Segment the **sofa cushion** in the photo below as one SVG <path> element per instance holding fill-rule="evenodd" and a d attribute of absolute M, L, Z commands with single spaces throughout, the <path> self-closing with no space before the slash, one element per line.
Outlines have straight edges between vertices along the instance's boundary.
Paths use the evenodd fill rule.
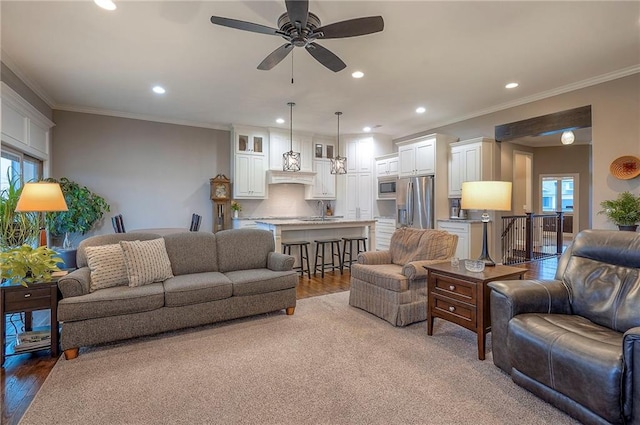
<path fill-rule="evenodd" d="M 260 269 L 268 267 L 268 253 L 275 251 L 275 244 L 273 235 L 270 231 L 258 229 L 235 229 L 233 230 L 226 230 L 216 233 L 216 238 L 218 258 L 218 265 L 219 271 L 224 273 L 237 270 Z"/>
<path fill-rule="evenodd" d="M 224 274 L 231 280 L 233 287 L 233 296 L 251 295 L 271 292 L 293 288 L 298 284 L 298 276 L 296 271 L 274 271 L 263 268 L 261 269 L 256 269 L 233 271 Z"/>
<path fill-rule="evenodd" d="M 193 273 L 214 272 L 218 272 L 216 238 L 215 234 L 206 232 L 184 232 L 164 236 L 166 250 L 169 258 L 174 277 L 176 276 Z"/>
<path fill-rule="evenodd" d="M 173 276 L 170 262 L 166 250 L 163 237 L 157 239 L 142 241 L 121 241 L 120 244 L 123 250 L 125 262 L 129 279 L 129 286 L 134 287 L 145 285 L 150 283 L 163 281 Z"/>
<path fill-rule="evenodd" d="M 119 244 L 108 244 L 106 245 L 86 247 L 85 251 L 87 259 L 88 266 L 91 272 L 90 277 L 90 293 L 97 290 L 120 285 L 128 285 L 129 281 L 122 248 Z"/>
<path fill-rule="evenodd" d="M 407 291 L 409 287 L 409 280 L 402 272 L 402 266 L 394 264 L 385 264 L 371 265 L 353 264 L 351 268 L 351 276 L 357 279 L 388 290 L 399 292 Z"/>
<path fill-rule="evenodd" d="M 218 300 L 231 297 L 233 294 L 233 289 L 231 281 L 223 274 L 218 272 L 206 272 L 204 273 L 194 273 L 186 275 L 181 275 L 170 278 L 164 281 L 165 297 L 165 305 L 168 307 L 174 307 Z"/>
<path fill-rule="evenodd" d="M 620 411 L 621 389 L 620 385 L 623 367 L 622 358 L 622 334 L 594 323 L 582 317 L 573 315 L 528 313 L 518 315 L 509 321 L 507 342 L 513 368 L 525 375 L 563 394 L 612 423 L 621 423 Z M 585 391 L 585 388 L 591 388 L 596 382 L 598 387 L 598 391 Z"/>
<path fill-rule="evenodd" d="M 58 320 L 63 322 L 92 319 L 96 318 L 130 314 L 154 310 L 164 306 L 164 289 L 161 282 L 138 287 L 119 286 L 102 289 L 98 291 L 78 297 L 65 298 L 60 301 L 58 307 Z"/>

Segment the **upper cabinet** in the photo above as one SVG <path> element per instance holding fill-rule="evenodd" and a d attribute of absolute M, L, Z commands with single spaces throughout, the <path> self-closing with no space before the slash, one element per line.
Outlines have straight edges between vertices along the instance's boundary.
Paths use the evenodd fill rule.
<path fill-rule="evenodd" d="M 264 129 L 245 126 L 234 126 L 232 132 L 233 158 L 231 162 L 232 166 L 232 172 L 233 192 L 234 198 L 241 199 L 261 199 L 267 196 L 266 180 L 267 160 L 269 152 L 269 133 Z"/>
<path fill-rule="evenodd" d="M 294 133 L 292 141 L 289 132 L 282 131 L 279 129 L 269 129 L 269 140 L 270 144 L 269 167 L 270 170 L 283 170 L 283 154 L 292 150 L 300 153 L 301 167 L 300 171 L 311 172 L 313 159 L 312 148 L 312 136 L 306 134 Z"/>
<path fill-rule="evenodd" d="M 313 170 L 315 173 L 313 185 L 307 186 L 306 189 L 305 199 L 311 200 L 316 199 L 330 199 L 328 200 L 336 199 L 336 175 L 331 173 L 331 161 L 328 159 L 315 159 L 313 162 Z"/>
<path fill-rule="evenodd" d="M 419 138 L 397 143 L 398 148 L 399 166 L 399 170 L 398 174 L 400 178 L 427 175 L 436 175 L 436 152 L 445 144 L 455 141 L 454 137 L 438 134 L 432 134 Z"/>
<path fill-rule="evenodd" d="M 43 160 L 49 160 L 50 144 L 50 130 L 55 124 L 46 117 L 31 105 L 12 89 L 3 82 L 1 91 L 2 103 L 1 126 L 2 130 L 1 134 L 2 142 L 15 147 L 26 153 Z"/>
<path fill-rule="evenodd" d="M 457 198 L 461 197 L 462 183 L 468 181 L 491 180 L 493 177 L 493 147 L 495 143 L 494 139 L 482 138 L 476 138 L 450 144 L 448 175 L 448 196 L 451 198 Z"/>
<path fill-rule="evenodd" d="M 234 127 L 234 142 L 235 146 L 234 151 L 235 153 L 250 154 L 262 156 L 266 155 L 268 151 L 268 134 L 264 131 L 248 127 Z"/>
<path fill-rule="evenodd" d="M 376 176 L 380 178 L 381 177 L 397 177 L 399 169 L 399 158 L 397 153 L 393 153 L 395 154 L 390 154 L 376 157 Z"/>
<path fill-rule="evenodd" d="M 352 136 L 345 139 L 345 147 L 347 162 L 347 172 L 350 173 L 360 172 L 371 173 L 374 165 L 374 141 L 373 137 L 367 136 L 360 136 L 354 137 Z"/>

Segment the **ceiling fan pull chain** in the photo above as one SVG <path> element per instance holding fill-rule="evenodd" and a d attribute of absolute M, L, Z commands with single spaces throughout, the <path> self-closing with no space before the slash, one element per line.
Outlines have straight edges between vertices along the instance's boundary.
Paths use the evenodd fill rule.
<path fill-rule="evenodd" d="M 291 83 L 293 86 L 294 82 L 294 63 L 293 65 L 294 57 L 294 51 L 292 51 L 291 54 Z"/>

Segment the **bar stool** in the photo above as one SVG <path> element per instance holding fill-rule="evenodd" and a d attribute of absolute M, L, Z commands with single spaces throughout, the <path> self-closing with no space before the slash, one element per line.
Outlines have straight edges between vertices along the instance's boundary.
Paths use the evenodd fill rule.
<path fill-rule="evenodd" d="M 314 263 L 314 277 L 319 268 L 321 272 L 321 277 L 324 277 L 325 270 L 330 268 L 333 272 L 337 267 L 342 274 L 342 260 L 340 244 L 340 239 L 334 238 L 336 239 L 323 239 L 313 240 L 316 244 L 316 253 Z M 331 248 L 331 262 L 325 262 L 325 246 L 328 244 Z M 338 260 L 338 266 L 335 265 L 335 256 Z M 317 263 L 320 258 L 320 264 Z"/>
<path fill-rule="evenodd" d="M 309 260 L 308 247 L 311 243 L 307 241 L 291 241 L 289 242 L 283 242 L 282 245 L 283 254 L 291 255 L 291 247 L 299 247 L 299 256 L 300 266 L 294 267 L 293 266 L 293 270 L 299 270 L 301 274 L 301 277 L 303 277 L 305 272 L 307 273 L 309 279 L 311 278 Z M 306 261 L 306 267 L 304 266 Z"/>
<path fill-rule="evenodd" d="M 357 256 L 360 252 L 364 252 L 367 250 L 366 246 L 366 242 L 367 238 L 363 236 L 357 237 L 343 237 L 342 239 L 343 241 L 342 264 L 344 268 L 351 268 L 351 264 L 357 261 Z M 356 246 L 356 258 L 354 259 L 352 254 L 354 247 L 353 248 L 354 241 Z M 349 248 L 348 252 L 349 260 L 346 259 L 347 255 L 347 247 Z"/>

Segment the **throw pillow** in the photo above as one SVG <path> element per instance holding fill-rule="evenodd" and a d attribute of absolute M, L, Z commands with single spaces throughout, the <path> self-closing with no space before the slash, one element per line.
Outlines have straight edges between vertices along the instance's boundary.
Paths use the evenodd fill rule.
<path fill-rule="evenodd" d="M 136 287 L 155 282 L 161 282 L 173 276 L 170 262 L 163 238 L 143 241 L 119 241 L 124 254 L 124 261 L 126 266 L 130 287 Z"/>
<path fill-rule="evenodd" d="M 128 285 L 129 281 L 122 248 L 119 244 L 108 244 L 99 246 L 89 246 L 85 248 L 88 266 L 91 272 L 90 285 L 90 292 L 105 288 L 121 285 Z"/>

